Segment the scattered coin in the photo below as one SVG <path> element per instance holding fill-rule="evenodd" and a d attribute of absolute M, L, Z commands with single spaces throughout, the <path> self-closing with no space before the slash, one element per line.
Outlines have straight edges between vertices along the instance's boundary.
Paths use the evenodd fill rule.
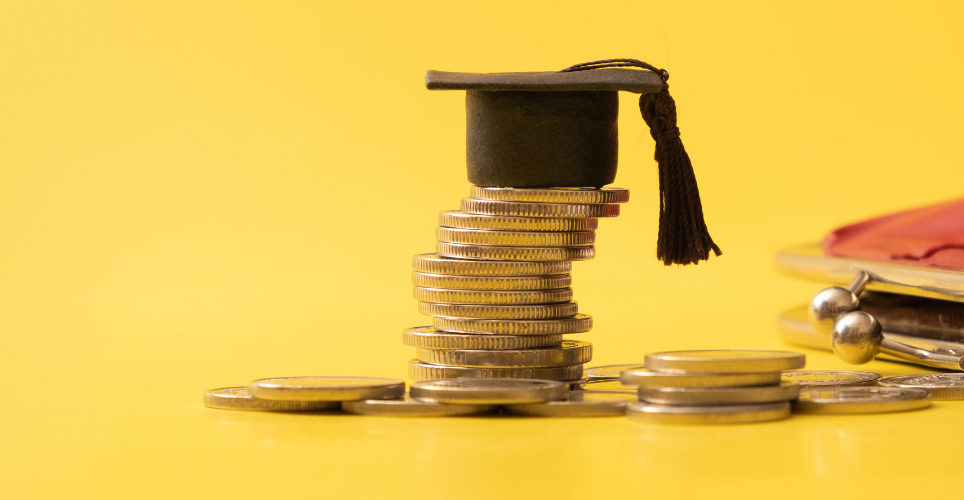
<path fill-rule="evenodd" d="M 514 246 L 545 247 L 571 247 L 592 245 L 595 241 L 595 232 L 591 231 L 577 232 L 537 232 L 507 231 L 480 229 L 468 229 L 444 227 L 440 226 L 436 231 L 436 240 L 452 243 L 483 245 Z"/>
<path fill-rule="evenodd" d="M 620 212 L 620 204 L 577 204 L 521 202 L 485 200 L 470 198 L 462 198 L 460 211 L 481 214 L 521 217 L 584 218 L 617 217 Z"/>
<path fill-rule="evenodd" d="M 331 411 L 340 409 L 340 401 L 283 401 L 259 399 L 252 397 L 247 387 L 226 387 L 206 391 L 203 396 L 203 406 L 219 409 L 258 411 L 299 412 L 310 411 Z"/>
<path fill-rule="evenodd" d="M 931 405 L 930 395 L 926 390 L 918 389 L 907 389 L 892 387 L 828 387 L 824 388 L 811 388 L 800 391 L 799 398 L 794 404 L 794 411 L 799 413 L 822 414 L 851 414 L 874 413 L 904 411 L 925 408 Z"/>
<path fill-rule="evenodd" d="M 471 368 L 428 364 L 419 362 L 416 358 L 409 361 L 409 362 L 409 377 L 417 381 L 470 378 L 499 379 L 536 379 L 556 381 L 570 381 L 582 378 L 583 364 L 545 368 Z"/>
<path fill-rule="evenodd" d="M 857 371 L 808 370 L 795 370 L 782 372 L 782 379 L 796 381 L 801 387 L 801 389 L 814 387 L 841 386 L 877 386 L 877 381 L 881 379 L 881 375 L 876 373 Z"/>
<path fill-rule="evenodd" d="M 584 391 L 570 391 L 566 400 L 508 405 L 504 408 L 510 413 L 532 416 L 557 417 L 590 417 L 623 416 L 627 405 L 638 400 L 634 395 L 623 393 Z"/>
<path fill-rule="evenodd" d="M 555 381 L 528 379 L 490 379 L 464 378 L 452 380 L 432 380 L 417 382 L 411 386 L 411 396 L 416 399 L 447 404 L 510 404 L 542 402 L 567 398 L 568 389 L 565 383 Z"/>
<path fill-rule="evenodd" d="M 571 271 L 571 262 L 565 261 L 540 262 L 536 261 L 486 261 L 453 259 L 442 257 L 435 253 L 414 255 L 412 260 L 413 270 L 417 272 L 446 275 L 497 276 L 535 276 L 565 274 Z"/>
<path fill-rule="evenodd" d="M 437 254 L 444 257 L 455 259 L 511 261 L 568 261 L 589 260 L 595 257 L 595 250 L 593 246 L 566 247 L 537 247 L 475 245 L 451 243 L 439 241 L 436 246 Z"/>
<path fill-rule="evenodd" d="M 592 347 L 591 343 L 583 341 L 564 341 L 559 347 L 520 349 L 488 350 L 453 350 L 416 348 L 416 358 L 424 363 L 462 367 L 529 368 L 566 366 L 585 363 L 592 359 Z"/>
<path fill-rule="evenodd" d="M 623 384 L 631 386 L 650 387 L 683 388 L 712 387 L 746 387 L 775 385 L 781 382 L 781 372 L 735 373 L 708 373 L 686 372 L 656 372 L 647 370 L 643 368 L 624 370 L 619 378 Z"/>
<path fill-rule="evenodd" d="M 891 387 L 911 389 L 924 389 L 930 392 L 932 399 L 939 400 L 959 400 L 964 399 L 964 373 L 933 373 L 915 375 L 891 377 L 880 380 L 879 385 L 883 387 Z"/>
<path fill-rule="evenodd" d="M 571 301 L 573 293 L 571 288 L 565 288 L 550 290 L 532 290 L 518 291 L 496 290 L 471 290 L 441 289 L 414 287 L 414 296 L 416 300 L 430 302 L 477 304 L 490 304 L 513 305 L 557 303 Z"/>
<path fill-rule="evenodd" d="M 366 399 L 389 399 L 401 397 L 405 391 L 405 382 L 391 378 L 348 376 L 303 376 L 260 379 L 249 383 L 248 388 L 251 395 L 259 399 L 291 401 L 348 401 Z"/>
<path fill-rule="evenodd" d="M 595 392 L 607 392 L 631 394 L 634 398 L 638 399 L 638 391 L 637 387 L 624 385 L 617 379 L 596 379 L 582 382 L 575 386 L 573 389 L 583 390 Z"/>
<path fill-rule="evenodd" d="M 592 316 L 585 314 L 578 314 L 570 318 L 543 320 L 512 320 L 490 319 L 456 318 L 435 316 L 432 318 L 433 326 L 439 330 L 453 332 L 477 334 L 527 335 L 567 334 L 589 332 L 592 327 Z"/>
<path fill-rule="evenodd" d="M 563 341 L 562 335 L 529 335 L 525 336 L 503 335 L 481 335 L 444 332 L 430 326 L 410 328 L 403 331 L 403 343 L 408 346 L 432 349 L 480 349 L 484 350 L 505 349 L 530 349 L 560 346 Z"/>
<path fill-rule="evenodd" d="M 626 407 L 628 417 L 641 422 L 659 424 L 699 424 L 708 425 L 750 423 L 778 420 L 789 417 L 791 412 L 791 405 L 785 401 L 780 403 L 715 406 L 675 406 L 641 403 L 631 404 Z"/>
<path fill-rule="evenodd" d="M 470 276 L 447 275 L 412 272 L 412 284 L 418 287 L 449 289 L 476 290 L 537 290 L 567 288 L 571 285 L 571 276 L 567 274 L 536 276 Z"/>
<path fill-rule="evenodd" d="M 560 188 L 542 189 L 471 186 L 470 198 L 478 199 L 546 203 L 587 204 L 602 204 L 625 203 L 629 201 L 629 190 L 615 187 L 593 188 Z"/>
<path fill-rule="evenodd" d="M 638 368 L 643 368 L 644 363 L 640 362 L 641 363 L 623 364 L 611 365 L 591 367 L 586 370 L 586 375 L 590 380 L 613 379 L 619 379 L 622 371 Z"/>
<path fill-rule="evenodd" d="M 395 417 L 437 417 L 475 415 L 492 411 L 498 407 L 494 405 L 464 404 L 443 404 L 435 402 L 416 400 L 406 394 L 403 398 L 397 399 L 369 400 L 352 401 L 342 403 L 343 410 L 349 413 L 372 416 Z"/>
<path fill-rule="evenodd" d="M 691 350 L 687 351 L 672 351 L 649 354 L 645 356 L 645 368 L 654 371 L 676 371 L 709 373 L 760 372 L 776 372 L 801 368 L 805 367 L 805 356 L 799 353 L 784 351 L 749 350 Z"/>
<path fill-rule="evenodd" d="M 524 305 L 459 304 L 454 304 L 423 302 L 418 302 L 418 309 L 421 314 L 432 316 L 438 316 L 485 319 L 518 319 L 535 320 L 568 318 L 578 314 L 578 306 L 576 302 L 570 301 L 552 304 Z"/>
<path fill-rule="evenodd" d="M 640 401 L 657 404 L 670 405 L 720 405 L 773 403 L 783 401 L 788 401 L 796 398 L 800 389 L 796 382 L 782 381 L 779 385 L 748 387 L 639 387 L 638 392 Z"/>

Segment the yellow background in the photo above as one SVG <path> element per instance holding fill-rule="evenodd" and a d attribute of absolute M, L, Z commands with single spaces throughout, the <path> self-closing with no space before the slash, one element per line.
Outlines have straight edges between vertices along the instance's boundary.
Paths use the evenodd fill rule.
<path fill-rule="evenodd" d="M 465 179 L 463 94 L 424 90 L 423 71 L 549 71 L 592 59 L 632 56 L 669 69 L 685 143 L 696 167 L 710 232 L 726 253 L 694 268 L 666 268 L 655 260 L 658 195 L 652 144 L 631 94 L 622 95 L 620 171 L 615 184 L 633 190 L 620 218 L 601 222 L 597 259 L 573 266 L 579 310 L 595 315 L 595 330 L 578 337 L 595 343 L 594 364 L 637 362 L 647 351 L 694 348 L 780 348 L 774 321 L 781 310 L 806 301 L 821 286 L 780 277 L 771 268 L 775 249 L 818 239 L 834 225 L 962 195 L 964 2 L 727 1 L 249 2 L 0 2 L 0 436 L 0 497 L 7 498 L 445 498 L 710 496 L 717 498 L 907 497 L 956 494 L 964 402 L 939 402 L 925 412 L 855 417 L 797 416 L 779 423 L 726 427 L 651 427 L 620 419 L 391 419 L 214 411 L 200 406 L 201 391 L 262 377 L 307 374 L 358 374 L 403 377 L 412 349 L 400 344 L 401 328 L 428 323 L 417 314 L 409 283 L 411 254 L 433 251 L 437 211 L 456 208 L 470 186 Z M 877 362 L 868 368 L 889 375 L 924 371 L 917 367 Z M 810 352 L 812 368 L 847 368 L 829 354 Z"/>

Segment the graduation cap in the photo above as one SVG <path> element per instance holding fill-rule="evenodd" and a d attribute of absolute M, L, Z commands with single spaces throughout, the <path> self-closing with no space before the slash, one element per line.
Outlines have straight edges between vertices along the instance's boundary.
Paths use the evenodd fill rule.
<path fill-rule="evenodd" d="M 524 188 L 551 187 L 599 188 L 615 180 L 618 155 L 618 90 L 640 94 L 640 109 L 656 143 L 655 158 L 659 166 L 660 218 L 657 257 L 666 264 L 692 264 L 707 259 L 711 250 L 718 256 L 722 253 L 710 236 L 705 224 L 695 176 L 690 160 L 684 149 L 676 123 L 676 105 L 668 91 L 668 72 L 634 59 L 611 59 L 575 65 L 557 72 L 491 73 L 426 72 L 426 87 L 431 90 L 465 90 L 466 94 L 468 180 L 475 185 Z"/>

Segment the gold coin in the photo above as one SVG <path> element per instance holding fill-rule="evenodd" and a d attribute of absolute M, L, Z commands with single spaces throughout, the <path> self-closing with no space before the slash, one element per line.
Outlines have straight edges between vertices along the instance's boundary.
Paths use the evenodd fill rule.
<path fill-rule="evenodd" d="M 507 261 L 560 261 L 589 260 L 595 257 L 595 250 L 593 246 L 573 247 L 521 247 L 476 245 L 449 243 L 439 241 L 437 245 L 437 254 L 441 256 L 456 259 L 496 260 Z"/>
<path fill-rule="evenodd" d="M 206 391 L 203 396 L 203 404 L 207 407 L 220 409 L 256 411 L 276 411 L 283 412 L 306 411 L 325 411 L 340 410 L 340 401 L 284 401 L 257 399 L 252 396 L 246 387 L 226 387 Z"/>
<path fill-rule="evenodd" d="M 756 404 L 713 406 L 676 406 L 641 403 L 629 404 L 626 409 L 628 415 L 631 419 L 645 423 L 662 424 L 687 424 L 708 425 L 750 423 L 778 420 L 788 418 L 791 412 L 791 405 L 786 402 L 767 404 Z"/>
<path fill-rule="evenodd" d="M 531 232 L 464 229 L 444 227 L 439 226 L 436 230 L 437 240 L 452 243 L 507 246 L 554 247 L 589 246 L 595 242 L 595 232 Z"/>
<path fill-rule="evenodd" d="M 591 367 L 586 370 L 586 375 L 588 379 L 593 380 L 619 379 L 621 372 L 629 369 L 642 368 L 644 363 L 640 361 L 639 363 L 625 364 L 611 365 Z"/>
<path fill-rule="evenodd" d="M 460 211 L 470 213 L 492 215 L 524 217 L 577 218 L 605 218 L 618 216 L 620 212 L 620 204 L 574 204 L 517 202 L 484 200 L 471 198 L 462 198 Z"/>
<path fill-rule="evenodd" d="M 553 417 L 590 417 L 623 416 L 627 405 L 637 401 L 636 395 L 607 392 L 580 391 L 571 391 L 566 400 L 537 403 L 511 404 L 505 407 L 507 412 L 521 415 Z"/>
<path fill-rule="evenodd" d="M 468 213 L 460 211 L 446 211 L 439 214 L 439 226 L 469 229 L 484 229 L 514 231 L 553 231 L 562 232 L 585 231 L 595 231 L 598 227 L 598 218 L 581 218 L 577 219 L 569 218 L 523 217 L 502 216 Z"/>
<path fill-rule="evenodd" d="M 479 335 L 444 332 L 430 326 L 410 328 L 403 331 L 403 343 L 407 346 L 432 349 L 468 349 L 489 350 L 512 349 L 531 349 L 558 346 L 562 345 L 563 339 L 562 335 L 541 335 L 519 336 L 497 335 Z"/>
<path fill-rule="evenodd" d="M 931 373 L 906 376 L 891 377 L 880 380 L 879 384 L 884 387 L 910 388 L 928 390 L 934 400 L 959 400 L 964 399 L 964 373 Z"/>
<path fill-rule="evenodd" d="M 585 314 L 578 314 L 570 318 L 546 320 L 508 320 L 442 317 L 436 316 L 432 318 L 433 326 L 439 330 L 458 333 L 510 335 L 538 335 L 584 333 L 592 330 L 592 316 Z"/>
<path fill-rule="evenodd" d="M 450 404 L 507 404 L 540 402 L 564 399 L 568 392 L 567 386 L 561 382 L 548 380 L 518 379 L 514 380 L 496 379 L 463 378 L 454 380 L 432 380 L 416 382 L 411 387 L 411 397 L 421 400 Z"/>
<path fill-rule="evenodd" d="M 799 398 L 793 405 L 795 412 L 815 414 L 852 414 L 875 413 L 905 411 L 925 408 L 931 406 L 931 396 L 926 390 L 918 389 L 906 389 L 891 387 L 826 387 L 824 388 L 811 388 L 800 391 Z"/>
<path fill-rule="evenodd" d="M 881 379 L 881 375 L 876 373 L 856 371 L 818 370 L 795 370 L 782 372 L 782 379 L 796 381 L 803 388 L 818 388 L 832 386 L 877 386 L 877 381 Z"/>
<path fill-rule="evenodd" d="M 557 275 L 571 272 L 571 262 L 567 261 L 541 262 L 511 261 L 488 261 L 453 259 L 441 257 L 434 253 L 415 255 L 412 262 L 414 271 L 418 272 L 443 275 L 479 276 L 530 276 Z"/>
<path fill-rule="evenodd" d="M 641 367 L 621 372 L 620 381 L 625 385 L 649 387 L 685 388 L 690 387 L 745 387 L 775 385 L 779 384 L 781 380 L 781 372 L 735 373 L 708 373 L 686 372 L 653 372 Z"/>
<path fill-rule="evenodd" d="M 572 301 L 572 288 L 566 288 L 547 290 L 533 290 L 517 291 L 495 290 L 461 290 L 414 287 L 414 298 L 419 301 L 449 303 L 478 304 L 496 304 L 511 305 L 556 303 Z"/>
<path fill-rule="evenodd" d="M 795 382 L 783 381 L 778 385 L 747 387 L 648 387 L 642 386 L 638 388 L 639 400 L 650 403 L 669 405 L 720 405 L 773 403 L 795 399 L 800 391 L 799 385 Z"/>
<path fill-rule="evenodd" d="M 573 387 L 574 390 L 582 390 L 596 392 L 625 393 L 632 394 L 634 398 L 638 399 L 638 388 L 634 386 L 628 386 L 624 385 L 617 379 L 590 379 L 580 383 Z"/>
<path fill-rule="evenodd" d="M 347 376 L 304 376 L 302 377 L 288 377 L 261 379 L 250 382 L 248 388 L 252 396 L 261 399 L 291 401 L 348 401 L 366 399 L 389 399 L 401 397 L 405 391 L 405 385 L 403 381 L 391 378 Z"/>
<path fill-rule="evenodd" d="M 568 381 L 582 378 L 582 364 L 568 366 L 544 368 L 474 368 L 434 365 L 423 363 L 416 359 L 411 359 L 409 363 L 409 377 L 417 381 L 430 380 L 472 378 L 501 379 L 530 379 Z"/>
<path fill-rule="evenodd" d="M 549 203 L 584 204 L 602 204 L 625 203 L 629 201 L 629 190 L 615 187 L 593 188 L 527 188 L 493 187 L 472 186 L 470 193 L 470 198 L 490 200 Z"/>
<path fill-rule="evenodd" d="M 575 301 L 561 303 L 536 305 L 499 305 L 477 304 L 450 304 L 426 302 L 418 302 L 418 309 L 421 314 L 435 316 L 487 319 L 556 319 L 572 317 L 578 313 L 578 306 Z"/>
<path fill-rule="evenodd" d="M 679 371 L 709 373 L 725 373 L 776 372 L 803 368 L 805 364 L 805 356 L 800 353 L 784 351 L 744 350 L 692 350 L 688 351 L 672 351 L 647 354 L 645 358 L 645 368 L 654 371 Z"/>
<path fill-rule="evenodd" d="M 460 404 L 444 404 L 413 399 L 407 394 L 401 399 L 369 400 L 353 401 L 341 403 L 342 407 L 346 412 L 361 415 L 392 417 L 438 417 L 471 415 L 489 412 L 497 408 L 496 405 Z"/>
<path fill-rule="evenodd" d="M 571 286 L 571 275 L 565 274 L 538 276 L 466 276 L 435 274 L 412 272 L 412 284 L 419 287 L 468 290 L 539 290 L 565 288 Z"/>
<path fill-rule="evenodd" d="M 521 368 L 532 368 L 565 366 L 585 363 L 591 360 L 592 354 L 592 344 L 585 341 L 564 341 L 560 346 L 540 348 L 487 350 L 463 349 L 456 350 L 416 348 L 416 358 L 423 363 L 464 367 Z"/>

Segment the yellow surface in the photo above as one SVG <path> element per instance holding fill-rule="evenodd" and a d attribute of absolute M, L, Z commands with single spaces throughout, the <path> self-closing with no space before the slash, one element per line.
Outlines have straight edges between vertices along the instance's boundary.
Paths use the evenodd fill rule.
<path fill-rule="evenodd" d="M 709 227 L 725 255 L 694 268 L 665 268 L 654 259 L 658 199 L 651 141 L 631 95 L 621 97 L 621 169 L 616 184 L 633 190 L 620 218 L 601 222 L 596 260 L 575 264 L 575 288 L 581 311 L 595 315 L 596 329 L 578 338 L 595 342 L 595 364 L 634 362 L 651 350 L 699 348 L 780 348 L 775 326 L 778 311 L 805 301 L 821 286 L 778 277 L 770 265 L 776 248 L 815 240 L 836 224 L 962 195 L 964 2 L 678 2 L 645 2 L 82 2 L 0 2 L 0 231 L 0 498 L 562 498 L 700 496 L 716 498 L 934 498 L 957 494 L 964 402 L 937 402 L 930 411 L 861 417 L 803 416 L 777 423 L 728 427 L 651 427 L 620 418 L 565 420 L 516 418 L 402 419 L 245 413 L 204 409 L 201 391 L 263 377 L 308 374 L 358 374 L 403 377 L 412 350 L 399 343 L 402 328 L 426 323 L 410 296 L 410 255 L 433 250 L 436 215 L 465 197 L 463 94 L 425 91 L 424 70 L 505 71 L 550 70 L 593 59 L 632 56 L 669 69 L 685 143 L 696 166 Z M 867 368 L 889 375 L 923 371 L 913 366 L 876 363 Z M 813 352 L 809 367 L 846 368 L 828 354 Z"/>

